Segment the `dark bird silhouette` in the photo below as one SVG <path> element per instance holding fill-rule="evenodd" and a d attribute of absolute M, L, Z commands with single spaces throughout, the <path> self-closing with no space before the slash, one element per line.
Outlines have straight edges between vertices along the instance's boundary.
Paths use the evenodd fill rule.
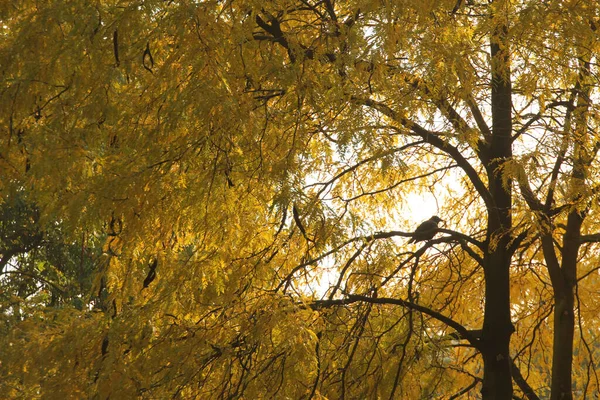
<path fill-rule="evenodd" d="M 438 222 L 444 221 L 437 216 L 434 216 L 419 225 L 414 232 L 411 239 L 407 243 L 414 243 L 422 241 L 430 240 L 437 233 L 438 227 Z"/>

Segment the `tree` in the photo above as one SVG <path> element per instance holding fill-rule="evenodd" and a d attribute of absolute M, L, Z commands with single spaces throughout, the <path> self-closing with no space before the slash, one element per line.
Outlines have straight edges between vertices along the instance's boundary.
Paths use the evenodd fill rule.
<path fill-rule="evenodd" d="M 69 240 L 69 236 L 61 228 L 59 221 L 53 221 L 47 230 L 41 230 L 39 209 L 34 205 L 28 203 L 27 195 L 23 190 L 5 195 L 0 209 L 1 220 L 0 227 L 0 283 L 3 312 L 18 320 L 23 319 L 22 308 L 34 309 L 44 307 L 59 307 L 70 305 L 79 308 L 83 306 L 83 299 L 90 290 L 95 273 L 95 265 L 101 258 L 101 244 L 94 238 L 86 239 L 84 231 L 80 238 Z"/>
<path fill-rule="evenodd" d="M 454 398 L 479 391 L 484 399 L 570 398 L 600 390 L 594 364 L 598 354 L 596 301 L 590 294 L 598 288 L 596 220 L 598 160 L 596 68 L 598 5 L 572 1 L 411 1 L 374 3 L 370 1 L 170 2 L 152 1 L 46 3 L 19 1 L 0 10 L 2 79 L 0 120 L 6 133 L 1 139 L 2 193 L 26 192 L 39 232 L 59 231 L 52 243 L 103 243 L 102 258 L 93 263 L 97 277 L 88 289 L 87 307 L 35 307 L 21 318 L 7 322 L 12 330 L 2 339 L 1 388 L 11 396 L 194 398 Z M 431 211 L 447 222 L 433 240 L 408 245 L 415 221 L 407 217 L 408 195 L 429 193 L 445 205 Z M 2 262 L 14 257 L 2 249 Z M 545 348 L 553 340 L 552 355 Z"/>

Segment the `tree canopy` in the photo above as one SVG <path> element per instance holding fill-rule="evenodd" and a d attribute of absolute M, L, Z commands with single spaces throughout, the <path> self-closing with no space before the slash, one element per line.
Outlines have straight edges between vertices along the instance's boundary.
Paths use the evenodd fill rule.
<path fill-rule="evenodd" d="M 45 1 L 19 0 L 0 5 L 0 196 L 0 330 L 0 391 L 12 398 L 155 398 L 430 399 L 478 398 L 491 399 L 590 398 L 600 391 L 597 367 L 600 357 L 599 194 L 600 163 L 598 53 L 600 49 L 600 6 L 590 0 L 279 0 L 275 1 L 233 0 L 182 1 L 147 0 Z M 416 225 L 435 214 L 443 220 L 432 239 L 408 244 Z"/>

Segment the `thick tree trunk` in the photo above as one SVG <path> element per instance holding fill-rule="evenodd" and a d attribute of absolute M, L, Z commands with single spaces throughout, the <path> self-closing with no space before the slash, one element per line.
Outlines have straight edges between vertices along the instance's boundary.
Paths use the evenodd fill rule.
<path fill-rule="evenodd" d="M 488 254 L 485 260 L 485 310 L 483 326 L 481 351 L 484 363 L 484 374 L 481 392 L 484 400 L 507 400 L 512 398 L 512 388 L 511 365 L 509 350 L 510 337 L 514 330 L 510 317 L 510 287 L 509 280 L 511 256 L 508 250 L 510 241 L 512 197 L 511 182 L 503 177 L 502 165 L 512 157 L 512 120 L 510 66 L 508 43 L 506 38 L 507 26 L 506 21 L 498 24 L 490 42 L 492 75 L 491 79 L 492 135 L 488 151 L 488 157 L 485 165 L 489 181 L 489 186 L 494 205 L 488 209 L 488 228 L 487 233 Z M 500 0 L 498 7 L 504 6 Z"/>
<path fill-rule="evenodd" d="M 481 392 L 484 399 L 489 400 L 511 399 L 512 395 L 511 361 L 509 351 L 509 342 L 514 329 L 510 319 L 509 270 L 510 257 L 506 252 L 496 251 L 490 257 L 485 268 L 485 288 L 486 298 L 481 350 L 484 363 L 484 371 L 483 386 Z"/>
<path fill-rule="evenodd" d="M 573 349 L 574 327 L 574 297 L 572 291 L 559 298 L 555 295 L 554 326 L 553 359 L 552 370 L 551 400 L 569 400 L 573 399 L 572 390 L 572 369 Z"/>
<path fill-rule="evenodd" d="M 564 244 L 562 256 L 562 266 L 555 252 L 554 243 L 551 232 L 547 232 L 542 238 L 542 246 L 554 293 L 554 326 L 552 374 L 551 387 L 551 400 L 572 400 L 572 364 L 574 329 L 574 291 L 576 264 L 576 258 L 579 246 L 580 223 L 572 224 L 578 220 L 582 221 L 581 217 L 572 213 L 567 224 L 567 232 L 564 237 Z"/>
<path fill-rule="evenodd" d="M 586 169 L 592 160 L 586 146 L 588 131 L 587 121 L 589 109 L 590 88 L 584 84 L 591 73 L 590 56 L 580 57 L 580 69 L 578 81 L 576 85 L 577 103 L 573 113 L 568 114 L 565 124 L 565 131 L 568 132 L 571 125 L 570 117 L 573 117 L 574 129 L 572 134 L 574 161 L 569 188 L 569 196 L 572 206 L 567 219 L 567 224 L 563 238 L 562 257 L 560 269 L 557 268 L 555 259 L 548 266 L 554 291 L 555 308 L 554 313 L 554 335 L 551 392 L 551 400 L 573 400 L 572 380 L 573 344 L 575 325 L 575 299 L 574 294 L 577 283 L 577 271 L 578 255 L 581 244 L 581 228 L 587 212 L 587 207 L 583 207 L 579 203 L 585 191 Z"/>
<path fill-rule="evenodd" d="M 555 304 L 554 315 L 554 332 L 551 395 L 551 400 L 573 400 L 572 385 L 573 340 L 574 336 L 575 318 L 574 314 L 575 304 L 574 290 L 577 282 L 576 274 L 577 268 L 577 260 L 580 244 L 581 227 L 585 214 L 575 209 L 568 216 L 566 231 L 563 237 L 562 262 L 560 270 L 556 271 L 552 280 Z M 582 178 L 580 168 L 575 168 L 573 175 L 578 179 Z"/>
<path fill-rule="evenodd" d="M 562 265 L 558 267 L 558 261 L 549 248 L 551 239 L 549 237 L 545 238 L 547 247 L 545 254 L 553 286 L 555 306 L 554 313 L 554 332 L 551 396 L 551 400 L 573 400 L 572 389 L 572 374 L 573 346 L 575 319 L 574 312 L 574 290 L 576 283 L 576 277 L 577 257 L 580 245 L 580 234 L 583 216 L 579 211 L 573 210 L 568 217 L 566 232 L 563 238 Z"/>

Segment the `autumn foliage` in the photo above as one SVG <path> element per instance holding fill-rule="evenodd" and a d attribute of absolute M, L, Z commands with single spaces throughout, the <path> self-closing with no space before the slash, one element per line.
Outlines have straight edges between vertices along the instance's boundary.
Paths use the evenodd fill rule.
<path fill-rule="evenodd" d="M 431 399 L 592 398 L 599 393 L 600 332 L 599 99 L 600 6 L 594 1 L 556 0 L 373 0 L 50 1 L 15 0 L 0 6 L 0 393 L 7 398 L 118 399 Z M 433 239 L 408 244 L 416 226 L 435 214 L 443 220 Z"/>

